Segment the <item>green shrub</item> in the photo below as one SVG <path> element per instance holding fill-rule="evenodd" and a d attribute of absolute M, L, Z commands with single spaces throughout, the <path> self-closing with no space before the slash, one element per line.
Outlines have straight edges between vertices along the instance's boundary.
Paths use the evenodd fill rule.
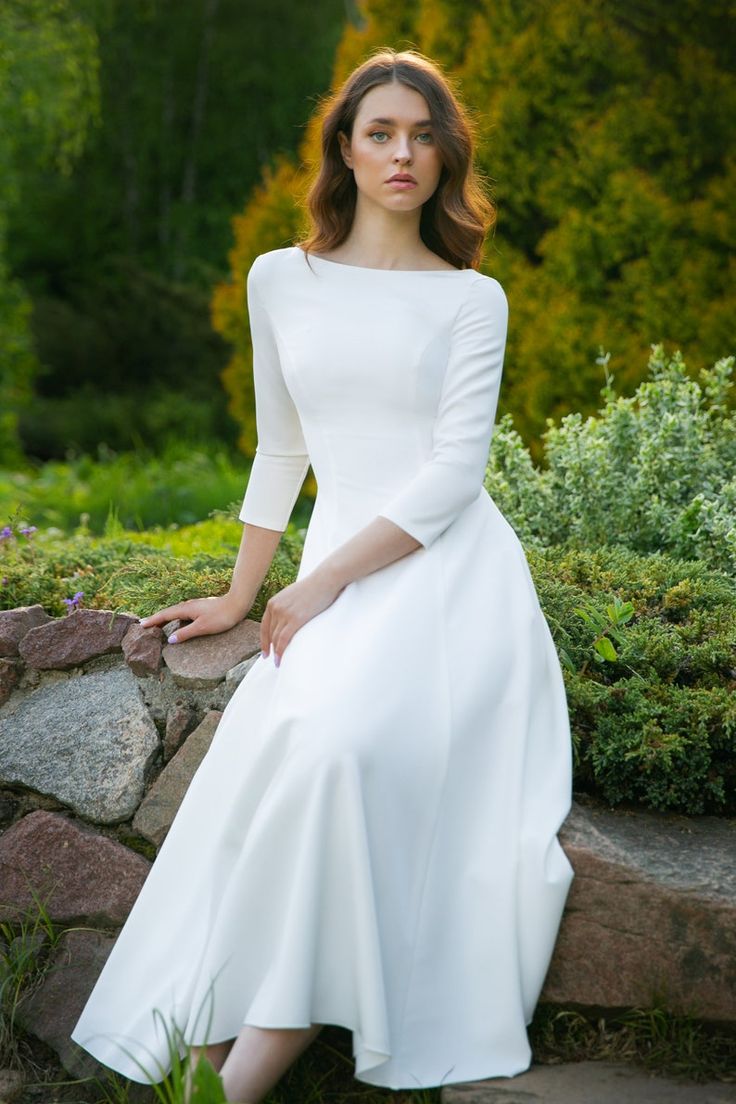
<path fill-rule="evenodd" d="M 615 806 L 624 803 L 691 813 L 736 814 L 736 588 L 729 577 L 700 563 L 675 560 L 663 554 L 643 556 L 622 548 L 578 549 L 528 548 L 530 568 L 563 665 L 571 719 L 576 787 Z M 139 534 L 114 531 L 102 538 L 81 534 L 68 537 L 53 533 L 17 534 L 0 542 L 0 604 L 4 608 L 37 602 L 57 616 L 67 612 L 64 600 L 83 590 L 82 605 L 146 614 L 188 598 L 226 592 L 243 527 L 224 512 L 197 526 Z M 259 620 L 267 599 L 294 580 L 302 552 L 304 530 L 289 525 L 250 615 Z"/>
<path fill-rule="evenodd" d="M 545 468 L 536 468 L 508 416 L 500 419 L 494 436 L 484 485 L 527 546 L 564 545 L 570 547 L 622 546 L 643 553 L 665 551 L 680 559 L 700 559 L 717 568 L 732 570 L 736 567 L 736 413 L 729 403 L 735 357 L 724 358 L 694 380 L 689 377 L 679 351 L 667 360 L 661 346 L 654 346 L 649 362 L 649 376 L 631 397 L 616 396 L 610 383 L 603 392 L 605 404 L 597 416 L 566 415 L 557 426 L 550 421 L 543 437 Z"/>
<path fill-rule="evenodd" d="M 622 548 L 572 549 L 529 550 L 527 554 L 539 596 L 562 660 L 570 710 L 575 760 L 575 786 L 613 804 L 630 803 L 691 813 L 736 814 L 736 588 L 730 578 L 699 563 L 677 561 L 661 554 L 643 557 Z M 599 630 L 579 613 L 589 603 L 602 613 L 617 598 L 633 605 L 633 617 L 616 629 L 615 660 L 604 659 L 594 645 Z"/>

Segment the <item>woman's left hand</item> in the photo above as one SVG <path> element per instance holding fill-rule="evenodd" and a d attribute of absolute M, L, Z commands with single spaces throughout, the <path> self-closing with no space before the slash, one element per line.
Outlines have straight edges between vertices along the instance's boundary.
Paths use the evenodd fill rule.
<path fill-rule="evenodd" d="M 313 572 L 309 575 L 287 586 L 267 601 L 261 624 L 260 638 L 262 655 L 267 659 L 273 643 L 275 666 L 279 666 L 283 653 L 294 635 L 301 626 L 332 604 L 344 588 Z"/>

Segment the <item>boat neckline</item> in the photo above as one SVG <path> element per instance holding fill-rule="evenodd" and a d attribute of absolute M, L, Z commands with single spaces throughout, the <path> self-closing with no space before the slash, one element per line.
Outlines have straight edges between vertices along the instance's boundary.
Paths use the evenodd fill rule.
<path fill-rule="evenodd" d="M 351 269 L 364 272 L 370 272 L 411 275 L 425 274 L 438 275 L 454 275 L 478 271 L 472 268 L 460 269 L 391 269 L 354 265 L 327 259 L 315 253 L 307 253 L 299 246 L 292 246 L 308 259 L 313 259 L 336 268 Z"/>

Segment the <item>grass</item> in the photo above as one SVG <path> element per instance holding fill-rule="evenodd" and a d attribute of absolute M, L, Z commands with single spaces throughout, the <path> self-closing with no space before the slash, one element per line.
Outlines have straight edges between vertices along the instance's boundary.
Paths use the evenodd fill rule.
<path fill-rule="evenodd" d="M 711 1080 L 736 1083 L 736 1034 L 684 1014 L 674 1014 L 661 1007 L 630 1009 L 614 1015 L 592 1018 L 578 1011 L 539 1005 L 530 1029 L 530 1037 L 536 1061 L 546 1064 L 587 1060 L 603 1060 L 629 1063 L 643 1067 L 653 1074 L 686 1078 L 700 1083 Z"/>
<path fill-rule="evenodd" d="M 250 466 L 244 457 L 215 446 L 208 448 L 171 442 L 160 455 L 143 450 L 116 453 L 102 445 L 96 457 L 88 455 L 73 456 L 65 462 L 51 461 L 19 471 L 0 470 L 0 517 L 19 516 L 42 529 L 52 527 L 69 534 L 83 527 L 88 533 L 103 534 L 112 511 L 124 529 L 139 531 L 155 526 L 188 525 L 207 518 L 213 509 L 226 509 L 231 503 L 242 503 Z M 308 501 L 302 500 L 297 504 L 294 517 L 297 524 L 305 524 L 310 506 Z"/>
<path fill-rule="evenodd" d="M 49 955 L 60 937 L 49 916 L 43 901 L 33 892 L 34 902 L 17 922 L 0 921 L 0 1068 L 19 1068 L 27 1058 L 17 1026 L 18 1009 L 22 999 L 30 994 L 41 982 L 46 973 Z"/>

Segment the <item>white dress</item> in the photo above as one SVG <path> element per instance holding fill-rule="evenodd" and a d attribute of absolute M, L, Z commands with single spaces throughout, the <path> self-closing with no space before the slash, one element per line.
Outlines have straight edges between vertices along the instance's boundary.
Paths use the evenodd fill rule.
<path fill-rule="evenodd" d="M 557 654 L 518 538 L 482 485 L 497 406 L 509 311 L 500 282 L 473 270 L 379 270 L 338 264 L 290 247 L 261 254 L 249 270 L 247 289 L 253 344 L 258 444 L 240 519 L 283 531 L 311 461 L 319 488 L 298 572 L 300 579 L 377 515 L 389 518 L 419 541 L 422 547 L 347 586 L 332 605 L 299 628 L 280 659 L 258 657 L 229 703 L 213 740 L 75 1030 L 72 1038 L 127 1078 L 159 1080 L 168 1065 L 159 1012 L 193 1044 L 215 1042 L 233 1038 L 244 1024 L 281 1028 L 333 1023 L 351 1030 L 357 1079 L 378 1086 L 409 1089 L 519 1073 L 532 1061 L 527 1032 L 551 956 L 573 871 L 556 835 L 570 808 L 572 759 L 566 695 Z"/>

